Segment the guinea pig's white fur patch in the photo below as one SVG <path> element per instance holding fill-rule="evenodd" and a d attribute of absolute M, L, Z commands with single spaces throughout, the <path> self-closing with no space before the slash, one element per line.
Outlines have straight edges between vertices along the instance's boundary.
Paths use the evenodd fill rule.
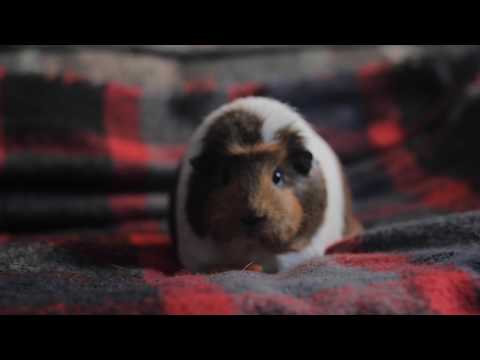
<path fill-rule="evenodd" d="M 262 136 L 264 143 L 271 143 L 275 141 L 274 136 L 278 131 L 287 127 L 297 131 L 303 136 L 306 148 L 314 155 L 314 167 L 312 171 L 321 169 L 325 182 L 327 194 L 327 205 L 324 221 L 314 236 L 309 246 L 301 252 L 281 255 L 277 256 L 279 271 L 287 271 L 315 257 L 324 255 L 327 248 L 342 238 L 345 227 L 345 196 L 340 162 L 332 149 L 294 109 L 275 100 L 257 97 L 250 97 L 235 101 L 222 107 L 210 115 L 197 130 L 193 136 L 188 150 L 181 166 L 177 195 L 177 211 L 176 215 L 177 237 L 179 253 L 182 263 L 192 271 L 198 271 L 202 266 L 207 265 L 220 256 L 210 239 L 200 238 L 194 234 L 186 218 L 186 204 L 188 181 L 193 170 L 190 164 L 190 159 L 194 158 L 202 152 L 202 140 L 207 133 L 212 123 L 225 113 L 232 111 L 244 111 L 253 114 L 263 120 Z"/>

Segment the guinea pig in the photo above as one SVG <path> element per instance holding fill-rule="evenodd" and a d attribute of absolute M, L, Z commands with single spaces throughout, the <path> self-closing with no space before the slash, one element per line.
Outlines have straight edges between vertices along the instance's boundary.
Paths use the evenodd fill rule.
<path fill-rule="evenodd" d="M 265 272 L 272 273 L 287 271 L 314 257 L 323 256 L 327 248 L 343 238 L 356 235 L 363 229 L 352 213 L 352 202 L 350 190 L 340 162 L 332 149 L 295 110 L 287 105 L 272 99 L 257 97 L 250 97 L 237 100 L 222 107 L 208 116 L 194 134 L 180 166 L 177 187 L 174 195 L 173 220 L 174 237 L 181 263 L 189 271 L 196 273 L 246 269 L 251 264 L 259 265 Z"/>

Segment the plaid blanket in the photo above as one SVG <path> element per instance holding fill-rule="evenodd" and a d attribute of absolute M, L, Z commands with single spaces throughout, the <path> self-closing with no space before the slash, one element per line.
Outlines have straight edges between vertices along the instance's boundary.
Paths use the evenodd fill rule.
<path fill-rule="evenodd" d="M 183 90 L 170 94 L 150 95 L 137 88 L 112 83 L 97 87 L 70 73 L 61 78 L 11 74 L 0 68 L 0 314 L 392 314 L 480 314 L 480 214 L 479 169 L 477 160 L 480 107 L 479 54 L 474 52 L 453 57 L 411 59 L 402 64 L 374 63 L 360 70 L 278 84 L 251 83 L 220 89 L 214 81 L 186 84 Z M 272 275 L 243 271 L 206 276 L 187 274 L 179 265 L 168 232 L 168 194 L 175 182 L 175 171 L 189 137 L 203 116 L 225 102 L 246 95 L 269 96 L 287 102 L 298 108 L 339 153 L 352 184 L 356 213 L 368 230 L 360 238 L 344 239 L 330 249 L 326 255 L 285 274 Z"/>

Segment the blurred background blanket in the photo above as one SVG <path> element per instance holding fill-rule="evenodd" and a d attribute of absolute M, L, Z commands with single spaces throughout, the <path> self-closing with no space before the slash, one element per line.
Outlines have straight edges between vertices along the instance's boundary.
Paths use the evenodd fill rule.
<path fill-rule="evenodd" d="M 480 174 L 478 159 L 480 120 L 480 53 L 475 49 L 458 54 L 415 56 L 397 63 L 382 61 L 351 69 L 338 69 L 328 74 L 267 81 L 257 80 L 229 86 L 214 78 L 185 82 L 181 88 L 171 92 L 150 92 L 145 87 L 111 82 L 94 82 L 70 72 L 60 74 L 11 72 L 7 67 L 0 68 L 0 314 L 198 314 L 202 315 L 269 314 L 480 314 L 480 211 Z M 368 231 L 357 239 L 344 239 L 330 249 L 327 257 L 318 258 L 286 274 L 270 275 L 241 271 L 207 276 L 187 274 L 178 263 L 168 232 L 168 193 L 175 182 L 175 171 L 192 131 L 206 114 L 228 101 L 248 95 L 270 96 L 295 106 L 334 147 L 344 163 L 353 188 L 356 212 Z"/>

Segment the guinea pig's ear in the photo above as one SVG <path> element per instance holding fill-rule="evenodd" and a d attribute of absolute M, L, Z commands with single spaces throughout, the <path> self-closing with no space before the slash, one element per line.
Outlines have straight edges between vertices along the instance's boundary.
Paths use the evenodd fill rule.
<path fill-rule="evenodd" d="M 309 175 L 313 165 L 313 157 L 312 153 L 306 150 L 302 149 L 302 150 L 299 149 L 292 152 L 291 156 L 291 161 L 295 170 L 301 174 L 305 176 Z"/>
<path fill-rule="evenodd" d="M 205 173 L 208 169 L 208 165 L 209 161 L 207 160 L 205 156 L 199 156 L 190 160 L 190 164 L 196 173 Z"/>

